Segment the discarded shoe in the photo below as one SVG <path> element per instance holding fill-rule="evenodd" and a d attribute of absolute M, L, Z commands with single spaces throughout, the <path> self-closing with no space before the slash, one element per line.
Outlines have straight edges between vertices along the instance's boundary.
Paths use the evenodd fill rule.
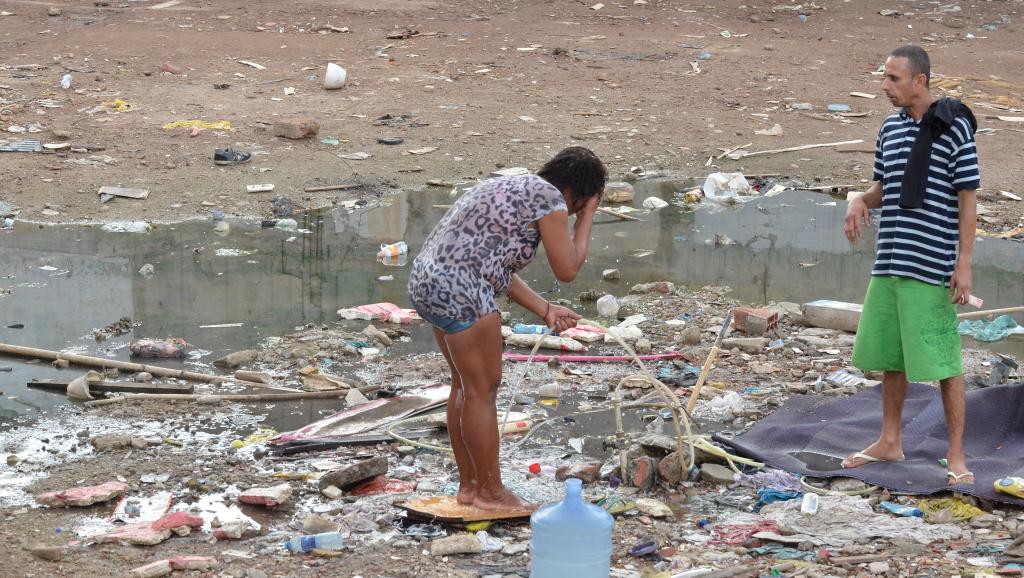
<path fill-rule="evenodd" d="M 240 151 L 236 151 L 231 148 L 225 149 L 215 149 L 214 158 L 215 165 L 235 165 L 247 162 L 251 159 L 251 153 Z"/>

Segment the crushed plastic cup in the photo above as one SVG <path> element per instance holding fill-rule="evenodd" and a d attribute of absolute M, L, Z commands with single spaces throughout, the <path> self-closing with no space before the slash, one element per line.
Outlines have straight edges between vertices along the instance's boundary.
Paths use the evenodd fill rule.
<path fill-rule="evenodd" d="M 347 71 L 342 67 L 333 63 L 327 63 L 324 78 L 324 88 L 330 90 L 339 89 L 344 86 L 347 78 Z"/>

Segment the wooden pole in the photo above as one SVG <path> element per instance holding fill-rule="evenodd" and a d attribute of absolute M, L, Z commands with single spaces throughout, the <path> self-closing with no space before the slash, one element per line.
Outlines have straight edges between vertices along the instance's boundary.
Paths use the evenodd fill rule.
<path fill-rule="evenodd" d="M 984 317 L 992 315 L 998 315 L 1021 312 L 1024 312 L 1024 306 L 1015 306 L 1017 307 L 1012 307 L 997 309 L 977 311 L 961 313 L 957 315 L 957 319 L 972 319 Z"/>
<path fill-rule="evenodd" d="M 311 187 L 306 187 L 303 192 L 319 192 L 341 190 L 346 190 L 364 187 L 365 185 L 361 183 L 356 184 L 346 184 Z"/>
<path fill-rule="evenodd" d="M 254 388 L 271 389 L 284 389 L 266 384 L 240 380 L 227 376 L 212 375 L 169 368 L 75 354 L 0 343 L 0 354 L 51 360 L 64 360 L 75 364 L 102 369 L 113 368 L 128 372 L 146 372 L 159 377 L 166 377 L 206 383 L 234 383 Z"/>
<path fill-rule="evenodd" d="M 630 221 L 641 221 L 643 220 L 614 210 L 609 208 L 603 207 L 598 207 L 597 211 L 608 215 L 616 217 L 623 220 Z"/>
<path fill-rule="evenodd" d="M 713 364 L 718 355 L 721 344 L 732 322 L 733 314 L 732 310 L 729 310 L 719 334 L 705 362 L 702 367 L 701 372 L 695 385 L 690 399 L 686 407 L 686 414 L 692 414 L 701 390 Z"/>

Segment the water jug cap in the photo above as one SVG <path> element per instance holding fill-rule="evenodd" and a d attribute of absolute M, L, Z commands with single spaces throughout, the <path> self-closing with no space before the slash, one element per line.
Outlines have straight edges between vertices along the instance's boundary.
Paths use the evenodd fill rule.
<path fill-rule="evenodd" d="M 566 478 L 566 498 L 580 498 L 582 491 L 582 482 L 579 478 Z"/>

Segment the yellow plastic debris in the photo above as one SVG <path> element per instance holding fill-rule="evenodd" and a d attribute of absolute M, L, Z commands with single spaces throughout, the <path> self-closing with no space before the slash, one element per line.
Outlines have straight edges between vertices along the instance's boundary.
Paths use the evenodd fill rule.
<path fill-rule="evenodd" d="M 189 128 L 196 127 L 204 129 L 219 130 L 231 130 L 231 125 L 230 121 L 224 120 L 214 122 L 199 120 L 183 120 L 181 121 L 175 121 L 165 124 L 162 128 L 167 130 L 171 130 L 179 128 Z"/>
<path fill-rule="evenodd" d="M 231 448 L 238 449 L 257 443 L 262 443 L 279 435 L 279 432 L 273 429 L 261 429 L 243 439 L 237 439 L 231 442 Z"/>
<path fill-rule="evenodd" d="M 480 521 L 467 524 L 466 529 L 471 532 L 475 532 L 489 529 L 494 523 L 490 521 Z"/>
<path fill-rule="evenodd" d="M 133 107 L 131 104 L 121 99 L 117 99 L 112 101 L 107 101 L 100 104 L 103 106 L 112 109 L 118 112 L 125 112 L 130 111 Z"/>
<path fill-rule="evenodd" d="M 997 480 L 994 484 L 994 488 L 996 491 L 1020 498 L 1024 498 L 1024 478 L 1018 477 L 1008 477 Z"/>
<path fill-rule="evenodd" d="M 955 498 L 944 498 L 940 499 L 922 499 L 917 501 L 917 507 L 923 511 L 925 520 L 929 522 L 938 521 L 961 521 L 970 519 L 983 514 L 984 512 L 978 508 Z M 945 510 L 949 514 L 942 514 Z"/>

